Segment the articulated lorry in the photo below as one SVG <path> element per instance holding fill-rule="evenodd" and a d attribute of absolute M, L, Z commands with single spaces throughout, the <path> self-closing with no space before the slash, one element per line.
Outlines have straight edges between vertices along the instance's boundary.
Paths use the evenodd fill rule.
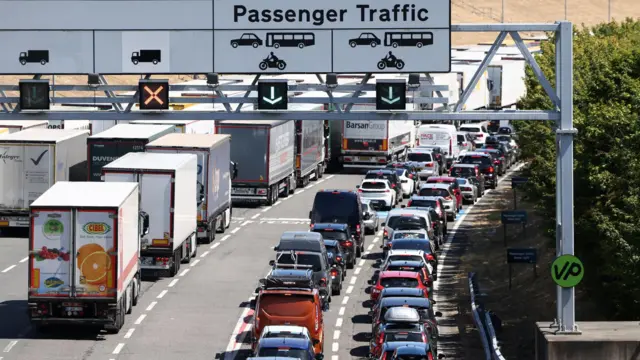
<path fill-rule="evenodd" d="M 127 124 L 131 121 L 129 120 L 90 120 L 90 124 L 91 134 L 92 135 L 98 134 L 119 124 Z"/>
<path fill-rule="evenodd" d="M 193 134 L 215 134 L 215 120 L 134 120 L 129 123 L 132 124 L 143 124 L 150 125 L 148 124 L 159 125 L 171 125 L 175 126 L 174 130 L 176 133 Z"/>
<path fill-rule="evenodd" d="M 489 90 L 490 94 L 489 105 L 489 109 L 514 109 L 518 100 L 526 94 L 525 75 L 525 61 L 511 60 L 513 61 L 501 61 L 493 62 L 487 67 L 488 72 Z"/>
<path fill-rule="evenodd" d="M 403 161 L 406 157 L 407 149 L 414 146 L 415 141 L 416 127 L 413 120 L 345 120 L 344 124 L 341 154 L 344 168 L 381 168 L 394 161 Z"/>
<path fill-rule="evenodd" d="M 87 130 L 91 131 L 91 122 L 88 120 L 49 120 L 48 123 L 47 128 L 52 129 L 64 129 L 71 130 L 69 129 L 78 130 Z"/>
<path fill-rule="evenodd" d="M 46 128 L 49 122 L 46 120 L 0 120 L 0 135 L 5 134 L 9 134 L 32 128 Z"/>
<path fill-rule="evenodd" d="M 34 128 L 0 136 L 0 227 L 29 227 L 29 205 L 58 181 L 67 181 L 76 177 L 73 172 L 83 170 L 79 167 L 86 159 L 86 141 L 90 133 L 85 130 L 58 130 L 42 128 Z"/>
<path fill-rule="evenodd" d="M 88 181 L 101 181 L 102 172 L 101 171 L 104 166 L 126 154 L 133 152 L 144 152 L 146 144 L 163 136 L 174 132 L 174 125 L 146 125 L 118 124 L 102 132 L 90 136 L 87 140 L 87 155 Z"/>
<path fill-rule="evenodd" d="M 44 329 L 53 324 L 101 325 L 109 332 L 118 333 L 125 322 L 125 314 L 130 314 L 133 306 L 137 305 L 141 289 L 139 254 L 141 237 L 148 229 L 148 216 L 139 209 L 138 184 L 130 182 L 124 183 L 64 182 L 57 183 L 31 204 L 29 212 L 31 225 L 28 264 L 28 314 L 32 323 L 38 328 Z"/>
<path fill-rule="evenodd" d="M 232 200 L 239 201 L 260 202 L 272 205 L 277 201 L 280 195 L 287 197 L 295 190 L 296 184 L 294 152 L 295 134 L 295 125 L 293 120 L 275 120 L 271 121 L 259 120 L 225 120 L 217 122 L 216 133 L 231 135 L 231 158 L 238 168 L 238 176 L 232 183 Z"/>
<path fill-rule="evenodd" d="M 134 182 L 139 183 L 141 208 L 149 217 L 149 231 L 141 240 L 140 258 L 143 275 L 174 277 L 180 269 L 181 262 L 188 263 L 196 255 L 197 201 L 197 156 L 193 154 L 165 154 L 132 152 L 101 168 L 105 182 Z"/>
<path fill-rule="evenodd" d="M 230 226 L 232 213 L 231 202 L 231 182 L 234 171 L 230 161 L 231 144 L 229 135 L 203 134 L 169 134 L 146 145 L 146 153 L 166 153 L 193 154 L 197 156 L 197 204 L 198 208 L 197 221 L 197 242 L 210 243 L 215 239 L 216 230 L 222 233 Z"/>
<path fill-rule="evenodd" d="M 320 120 L 296 120 L 295 125 L 296 135 L 295 139 L 296 171 L 296 179 L 298 187 L 302 187 L 307 186 L 313 174 L 315 181 L 323 176 L 325 169 L 325 138 L 325 132 L 324 121 Z"/>

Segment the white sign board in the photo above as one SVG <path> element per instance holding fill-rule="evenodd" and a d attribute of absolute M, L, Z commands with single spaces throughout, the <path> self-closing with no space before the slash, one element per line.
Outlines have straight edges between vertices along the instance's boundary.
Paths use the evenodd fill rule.
<path fill-rule="evenodd" d="M 70 0 L 28 1 L 0 0 L 0 64 L 0 74 L 46 74 L 99 73 L 104 74 L 223 73 L 284 73 L 449 72 L 451 59 L 451 0 L 435 0 L 394 4 L 384 0 L 370 0 L 363 3 L 332 0 L 322 2 L 294 0 L 267 2 L 263 0 L 187 0 L 178 2 L 166 0 Z"/>

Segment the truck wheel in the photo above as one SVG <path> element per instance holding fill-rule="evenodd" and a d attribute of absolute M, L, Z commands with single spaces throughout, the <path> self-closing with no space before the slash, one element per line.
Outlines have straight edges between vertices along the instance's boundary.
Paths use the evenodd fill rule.
<path fill-rule="evenodd" d="M 291 178 L 290 181 L 289 194 L 293 194 L 295 191 L 297 187 L 297 180 L 294 173 Z"/>
<path fill-rule="evenodd" d="M 218 233 L 224 233 L 226 229 L 225 225 L 226 223 L 226 211 L 223 211 L 220 216 L 220 222 L 219 227 L 217 230 Z"/>
<path fill-rule="evenodd" d="M 173 263 L 170 268 L 170 272 L 169 277 L 174 277 L 178 272 L 180 268 L 181 258 L 180 249 L 178 249 L 175 253 L 174 251 L 173 259 Z"/>
<path fill-rule="evenodd" d="M 274 184 L 270 189 L 269 196 L 269 200 L 267 201 L 267 205 L 271 206 L 277 201 L 278 195 L 278 184 Z"/>
<path fill-rule="evenodd" d="M 133 309 L 133 302 L 132 304 L 133 296 L 133 281 L 132 284 L 130 286 L 130 293 L 128 294 L 126 294 L 126 299 L 125 304 L 126 314 L 131 314 Z"/>
<path fill-rule="evenodd" d="M 289 197 L 290 193 L 291 182 L 291 178 L 287 178 L 286 180 L 285 178 L 285 187 L 281 195 L 284 199 L 285 198 Z"/>
<path fill-rule="evenodd" d="M 116 315 L 113 324 L 109 325 L 107 325 L 104 327 L 108 334 L 118 334 L 124 324 L 125 310 L 123 307 L 123 303 L 124 297 L 118 302 L 118 305 L 116 311 Z"/>
<path fill-rule="evenodd" d="M 133 296 L 132 303 L 133 306 L 137 306 L 141 287 L 140 276 L 138 272 L 138 275 L 135 276 L 133 284 L 134 284 L 134 292 Z"/>
<path fill-rule="evenodd" d="M 184 256 L 181 261 L 181 263 L 187 264 L 190 263 L 192 257 L 191 254 L 192 251 L 191 246 L 191 238 L 188 238 L 185 243 L 184 248 L 183 246 L 184 252 Z"/>
<path fill-rule="evenodd" d="M 215 239 L 216 225 L 217 218 L 213 218 L 215 219 L 207 225 L 207 234 L 206 238 L 202 239 L 200 243 L 209 244 Z"/>
<path fill-rule="evenodd" d="M 319 164 L 316 173 L 316 179 L 319 179 L 323 177 L 324 173 L 324 166 L 323 164 Z"/>

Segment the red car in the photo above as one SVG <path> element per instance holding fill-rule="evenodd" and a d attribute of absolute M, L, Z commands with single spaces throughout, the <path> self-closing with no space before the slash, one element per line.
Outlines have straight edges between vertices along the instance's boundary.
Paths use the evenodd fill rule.
<path fill-rule="evenodd" d="M 432 176 L 427 179 L 427 183 L 444 183 L 453 185 L 454 193 L 456 197 L 457 203 L 459 208 L 458 211 L 462 209 L 462 199 L 463 201 L 461 190 L 457 182 L 456 178 L 452 177 L 440 176 Z"/>
<path fill-rule="evenodd" d="M 391 287 L 398 288 L 418 288 L 424 290 L 424 294 L 428 297 L 429 293 L 428 284 L 427 280 L 422 278 L 421 273 L 406 271 L 383 271 L 379 273 L 378 278 L 374 285 L 370 279 L 368 283 L 372 284 L 370 296 L 371 300 L 375 303 L 383 289 Z"/>

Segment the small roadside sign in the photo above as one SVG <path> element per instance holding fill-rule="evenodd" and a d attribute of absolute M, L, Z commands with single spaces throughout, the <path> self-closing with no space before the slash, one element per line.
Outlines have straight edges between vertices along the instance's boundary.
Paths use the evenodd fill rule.
<path fill-rule="evenodd" d="M 507 248 L 507 262 L 510 264 L 518 263 L 533 264 L 537 263 L 537 249 L 531 248 Z"/>
<path fill-rule="evenodd" d="M 567 254 L 557 257 L 551 265 L 551 274 L 552 278 L 557 285 L 566 288 L 571 288 L 577 286 L 582 280 L 584 276 L 584 267 L 581 261 L 576 256 Z"/>
<path fill-rule="evenodd" d="M 511 184 L 512 188 L 515 188 L 519 186 L 520 185 L 526 184 L 528 182 L 528 178 L 526 177 L 519 177 L 515 176 L 511 178 Z"/>
<path fill-rule="evenodd" d="M 512 224 L 522 224 L 527 222 L 527 212 L 525 211 L 519 210 L 515 210 L 513 211 L 502 211 L 501 214 L 501 220 L 503 225 Z"/>

